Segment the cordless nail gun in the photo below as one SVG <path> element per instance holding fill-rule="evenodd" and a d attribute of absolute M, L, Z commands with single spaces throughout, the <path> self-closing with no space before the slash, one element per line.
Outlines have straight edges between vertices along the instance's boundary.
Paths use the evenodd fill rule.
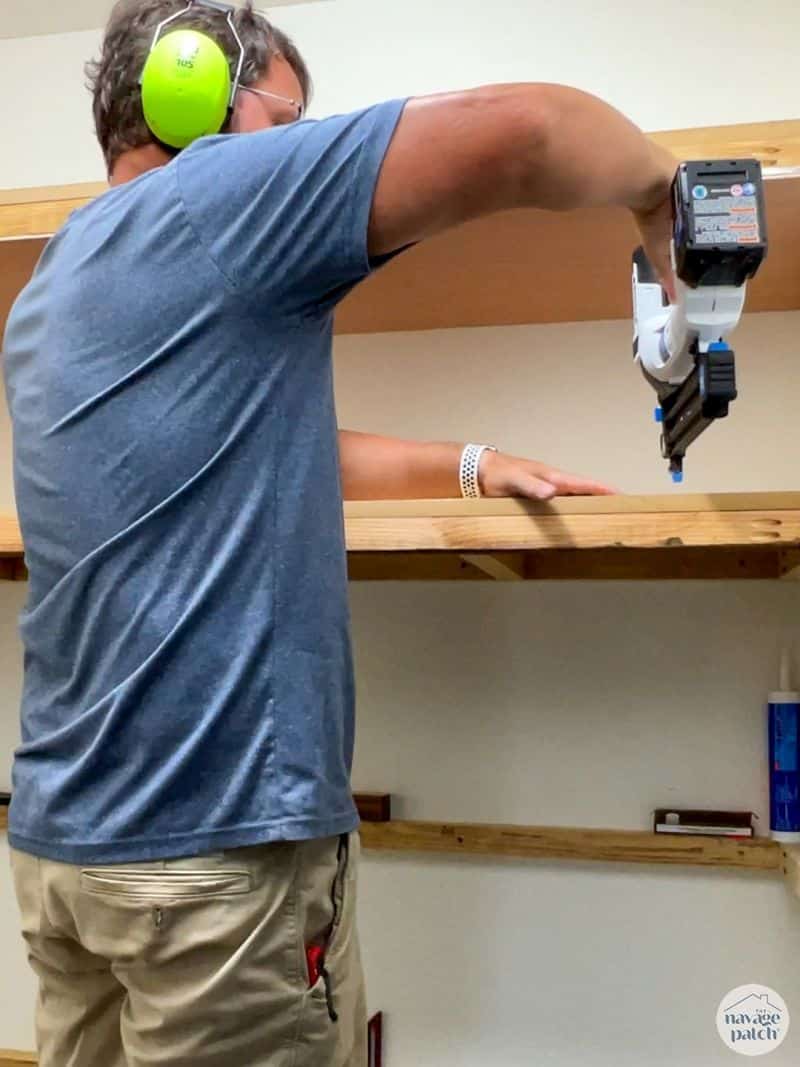
<path fill-rule="evenodd" d="M 661 448 L 675 482 L 682 482 L 684 457 L 689 446 L 714 420 L 725 417 L 737 395 L 734 353 L 725 340 L 739 323 L 745 300 L 746 282 L 756 274 L 768 251 L 761 166 L 755 159 L 683 162 L 672 184 L 673 221 L 672 258 L 677 281 L 677 302 L 671 306 L 642 248 L 637 249 L 633 257 L 634 358 L 657 393 L 656 419 L 661 425 Z"/>

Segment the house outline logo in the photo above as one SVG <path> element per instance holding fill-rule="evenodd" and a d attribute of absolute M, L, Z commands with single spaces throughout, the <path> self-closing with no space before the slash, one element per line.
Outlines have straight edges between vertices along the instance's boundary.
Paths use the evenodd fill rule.
<path fill-rule="evenodd" d="M 786 1003 L 778 993 L 769 987 L 753 984 L 735 988 L 723 997 L 718 1007 L 716 1021 L 719 1035 L 728 1048 L 739 1054 L 747 1056 L 761 1056 L 773 1051 L 783 1043 L 789 1030 L 790 1016 Z"/>

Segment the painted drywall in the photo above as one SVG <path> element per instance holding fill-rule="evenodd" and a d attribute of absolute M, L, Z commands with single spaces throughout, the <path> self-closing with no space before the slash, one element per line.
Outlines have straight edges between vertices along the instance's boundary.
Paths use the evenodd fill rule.
<path fill-rule="evenodd" d="M 535 80 L 569 83 L 598 94 L 630 114 L 643 127 L 651 130 L 796 117 L 800 112 L 796 76 L 796 43 L 800 12 L 793 0 L 710 0 L 704 3 L 645 4 L 624 0 L 599 5 L 591 0 L 496 0 L 491 6 L 476 0 L 341 0 L 324 4 L 305 4 L 277 9 L 275 21 L 293 35 L 309 61 L 318 88 L 312 113 L 320 115 L 357 108 L 385 98 L 457 89 L 496 81 Z M 14 148 L 0 159 L 0 186 L 7 188 L 103 179 L 104 169 L 92 135 L 89 102 L 83 86 L 83 63 L 98 50 L 99 31 L 0 41 L 0 99 L 15 102 L 2 113 L 3 144 Z"/>
<path fill-rule="evenodd" d="M 61 0 L 40 0 L 36 5 L 25 5 L 6 3 L 0 14 L 0 38 L 25 37 L 33 35 L 62 33 L 94 29 L 104 24 L 113 6 L 113 0 L 71 0 L 68 5 Z M 271 0 L 270 13 L 277 8 L 302 2 L 302 0 Z M 335 2 L 335 0 L 312 0 L 312 2 Z"/>

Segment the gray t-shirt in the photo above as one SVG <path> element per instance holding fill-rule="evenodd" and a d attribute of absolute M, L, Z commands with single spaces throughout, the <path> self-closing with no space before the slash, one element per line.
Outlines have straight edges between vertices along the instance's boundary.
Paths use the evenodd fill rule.
<path fill-rule="evenodd" d="M 4 342 L 4 366 L 14 437 L 15 487 L 30 576 L 29 599 L 20 619 L 25 658 L 21 745 L 15 755 L 9 838 L 15 848 L 68 863 L 110 863 L 194 854 L 280 839 L 304 839 L 348 832 L 358 825 L 349 783 L 354 735 L 354 703 L 341 497 L 331 363 L 332 319 L 336 303 L 369 272 L 367 224 L 377 177 L 405 103 L 397 100 L 346 116 L 200 141 L 167 165 L 109 192 L 76 213 L 49 243 L 31 281 L 12 309 Z"/>

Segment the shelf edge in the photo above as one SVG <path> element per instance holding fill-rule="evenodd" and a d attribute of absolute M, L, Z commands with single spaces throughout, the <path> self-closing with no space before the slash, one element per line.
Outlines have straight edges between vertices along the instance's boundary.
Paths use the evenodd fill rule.
<path fill-rule="evenodd" d="M 731 838 L 658 834 L 641 831 L 569 828 L 565 827 L 448 823 L 398 820 L 385 823 L 364 823 L 361 827 L 362 843 L 367 850 L 399 852 L 427 852 L 505 857 L 509 858 L 719 867 L 778 873 L 783 869 L 784 851 L 778 843 L 761 838 L 739 840 Z"/>

